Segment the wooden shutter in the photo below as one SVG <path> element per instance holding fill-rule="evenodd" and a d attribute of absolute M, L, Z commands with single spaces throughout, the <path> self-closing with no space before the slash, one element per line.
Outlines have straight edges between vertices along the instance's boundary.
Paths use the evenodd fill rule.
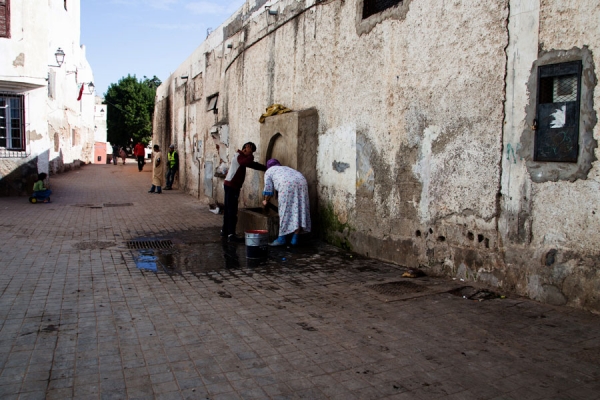
<path fill-rule="evenodd" d="M 4 37 L 6 38 L 10 37 L 10 0 L 0 0 L 0 37 Z"/>

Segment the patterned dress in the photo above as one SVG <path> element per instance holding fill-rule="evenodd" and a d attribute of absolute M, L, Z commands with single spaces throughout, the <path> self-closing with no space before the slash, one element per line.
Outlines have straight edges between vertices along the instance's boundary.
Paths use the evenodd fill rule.
<path fill-rule="evenodd" d="M 275 190 L 278 192 L 279 213 L 279 236 L 283 236 L 294 232 L 296 229 L 300 228 L 309 233 L 311 229 L 308 188 L 307 181 L 301 173 L 291 168 L 284 166 L 273 166 L 266 171 L 264 176 L 265 184 L 263 195 L 268 195 L 273 196 Z"/>

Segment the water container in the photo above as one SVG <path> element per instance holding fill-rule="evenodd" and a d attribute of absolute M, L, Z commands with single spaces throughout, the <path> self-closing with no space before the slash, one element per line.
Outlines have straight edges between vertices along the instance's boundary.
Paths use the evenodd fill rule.
<path fill-rule="evenodd" d="M 246 256 L 250 259 L 257 259 L 266 258 L 268 255 L 268 242 L 269 234 L 267 230 L 249 230 L 245 232 Z"/>

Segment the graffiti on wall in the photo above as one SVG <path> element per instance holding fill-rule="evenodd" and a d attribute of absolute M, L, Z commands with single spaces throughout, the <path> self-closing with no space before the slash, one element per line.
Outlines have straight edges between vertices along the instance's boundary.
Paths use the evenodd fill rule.
<path fill-rule="evenodd" d="M 513 164 L 517 164 L 517 157 L 516 155 L 521 148 L 521 144 L 517 143 L 515 149 L 509 142 L 506 146 L 506 158 L 509 163 L 512 159 Z M 519 156 L 519 160 L 523 160 L 523 158 Z"/>

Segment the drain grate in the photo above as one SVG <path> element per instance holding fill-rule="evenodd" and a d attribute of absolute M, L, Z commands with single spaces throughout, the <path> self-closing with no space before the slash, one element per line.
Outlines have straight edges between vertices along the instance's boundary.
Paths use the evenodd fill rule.
<path fill-rule="evenodd" d="M 120 207 L 133 206 L 133 203 L 104 203 L 103 206 L 106 207 Z"/>
<path fill-rule="evenodd" d="M 171 240 L 136 240 L 132 241 L 127 241 L 127 248 L 130 249 L 168 249 L 173 247 L 173 244 Z"/>
<path fill-rule="evenodd" d="M 370 285 L 367 287 L 373 290 L 380 294 L 384 295 L 399 296 L 408 294 L 417 293 L 423 292 L 428 290 L 428 288 L 424 286 L 411 282 L 405 281 L 395 281 L 397 282 L 392 282 Z"/>

